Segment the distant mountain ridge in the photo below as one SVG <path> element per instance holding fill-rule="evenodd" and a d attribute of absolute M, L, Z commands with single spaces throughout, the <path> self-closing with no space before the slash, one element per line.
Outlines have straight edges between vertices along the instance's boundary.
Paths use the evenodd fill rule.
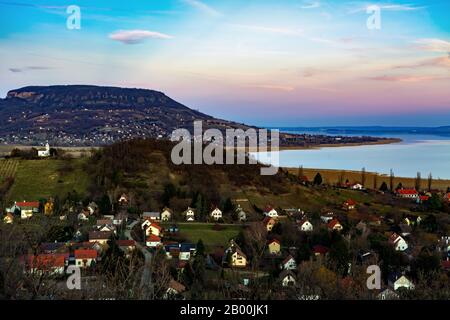
<path fill-rule="evenodd" d="M 205 125 L 221 129 L 230 128 L 248 128 L 248 126 L 234 122 L 218 119 L 187 107 L 158 91 L 144 89 L 109 87 L 86 85 L 58 85 L 54 86 L 30 86 L 9 91 L 5 99 L 0 99 L 0 142 L 27 144 L 41 143 L 45 141 L 64 146 L 75 145 L 99 145 L 111 143 L 125 138 L 142 137 L 168 137 L 174 129 L 181 128 L 191 129 L 195 120 L 203 120 Z"/>
<path fill-rule="evenodd" d="M 333 126 L 319 127 L 278 127 L 280 130 L 289 132 L 292 131 L 305 131 L 320 132 L 332 134 L 344 134 L 357 133 L 378 134 L 382 133 L 413 134 L 429 134 L 450 135 L 450 124 L 449 126 L 427 127 L 417 127 L 413 126 L 409 127 L 380 126 L 339 126 L 331 127 Z"/>

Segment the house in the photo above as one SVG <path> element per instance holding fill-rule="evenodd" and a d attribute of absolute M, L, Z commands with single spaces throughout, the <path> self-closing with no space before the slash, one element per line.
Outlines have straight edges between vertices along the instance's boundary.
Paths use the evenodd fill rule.
<path fill-rule="evenodd" d="M 53 214 L 54 206 L 54 204 L 53 199 L 50 199 L 45 203 L 44 208 L 44 213 L 45 215 L 49 215 Z"/>
<path fill-rule="evenodd" d="M 241 248 L 233 241 L 235 240 L 231 240 L 229 246 L 225 251 L 222 259 L 226 259 L 226 263 L 230 266 L 232 267 L 245 268 L 247 264 L 247 259 L 246 255 L 242 252 Z"/>
<path fill-rule="evenodd" d="M 136 242 L 133 240 L 117 240 L 116 242 L 120 249 L 126 253 L 130 253 L 135 250 L 136 246 Z"/>
<path fill-rule="evenodd" d="M 393 231 L 389 237 L 389 241 L 394 247 L 396 251 L 404 251 L 408 249 L 408 245 L 407 243 L 401 236 L 394 232 Z"/>
<path fill-rule="evenodd" d="M 161 220 L 164 221 L 168 221 L 172 219 L 173 212 L 172 211 L 172 210 L 166 207 L 165 207 L 162 212 L 161 215 Z"/>
<path fill-rule="evenodd" d="M 263 223 L 265 227 L 268 232 L 271 232 L 273 228 L 276 223 L 276 220 L 268 216 L 266 216 L 263 221 Z"/>
<path fill-rule="evenodd" d="M 343 203 L 342 208 L 347 211 L 350 211 L 355 209 L 356 207 L 356 201 L 353 200 L 353 199 L 349 199 L 347 200 Z"/>
<path fill-rule="evenodd" d="M 313 225 L 307 220 L 303 220 L 299 222 L 298 225 L 299 230 L 303 232 L 312 232 L 313 230 Z"/>
<path fill-rule="evenodd" d="M 273 239 L 268 241 L 268 249 L 269 253 L 273 255 L 277 255 L 280 254 L 281 250 L 281 245 L 280 241 L 276 239 Z"/>
<path fill-rule="evenodd" d="M 113 233 L 108 231 L 90 231 L 89 234 L 89 242 L 97 242 L 102 245 L 107 245 L 107 243 L 113 235 Z"/>
<path fill-rule="evenodd" d="M 146 236 L 150 236 L 148 235 L 152 234 L 159 237 L 160 236 L 161 236 L 162 231 L 162 227 L 157 224 L 153 222 L 150 222 L 150 224 L 145 224 L 144 227 L 145 232 Z M 146 221 L 148 221 L 147 219 Z"/>
<path fill-rule="evenodd" d="M 161 238 L 153 234 L 151 234 L 147 236 L 146 241 L 146 246 L 151 248 L 155 248 L 161 245 Z"/>
<path fill-rule="evenodd" d="M 356 190 L 364 190 L 364 186 L 363 185 L 359 183 L 354 183 L 356 184 L 352 184 L 350 187 L 351 189 Z"/>
<path fill-rule="evenodd" d="M 216 221 L 219 221 L 217 220 L 222 219 L 222 211 L 218 208 L 216 207 L 211 211 L 210 216 L 212 218 Z"/>
<path fill-rule="evenodd" d="M 182 243 L 180 244 L 179 245 L 179 260 L 184 261 L 189 261 L 192 255 L 194 255 L 196 251 L 196 247 L 194 244 L 188 243 Z"/>
<path fill-rule="evenodd" d="M 419 195 L 416 200 L 417 203 L 420 204 L 427 202 L 430 198 L 430 196 L 428 195 Z"/>
<path fill-rule="evenodd" d="M 111 232 L 116 233 L 116 229 L 115 226 L 107 224 L 99 226 L 97 226 L 97 230 L 99 231 L 106 232 Z"/>
<path fill-rule="evenodd" d="M 94 214 L 98 209 L 98 205 L 94 202 L 90 202 L 87 207 L 87 208 L 89 211 L 90 215 Z"/>
<path fill-rule="evenodd" d="M 38 157 L 50 157 L 51 153 L 50 155 L 50 146 L 48 142 L 47 142 L 45 146 L 45 149 L 42 149 L 38 150 Z"/>
<path fill-rule="evenodd" d="M 36 201 L 32 202 L 22 201 L 24 202 L 15 202 L 15 204 L 11 209 L 11 211 L 14 207 L 14 210 L 10 212 L 15 213 L 17 208 L 18 208 L 22 219 L 26 219 L 30 218 L 35 214 L 39 213 L 40 202 Z"/>
<path fill-rule="evenodd" d="M 450 270 L 450 260 L 445 260 L 441 262 L 442 269 L 445 271 L 449 272 Z"/>
<path fill-rule="evenodd" d="M 85 212 L 83 211 L 79 213 L 77 217 L 79 221 L 88 221 L 89 219 Z"/>
<path fill-rule="evenodd" d="M 323 223 L 327 223 L 333 219 L 334 219 L 335 216 L 333 212 L 329 211 L 323 214 L 321 214 L 321 220 Z"/>
<path fill-rule="evenodd" d="M 114 218 L 112 222 L 114 226 L 119 226 L 128 221 L 128 213 L 124 211 L 122 211 L 118 213 L 114 216 Z"/>
<path fill-rule="evenodd" d="M 129 201 L 129 200 L 128 196 L 124 193 L 123 193 L 118 200 L 119 205 L 123 206 L 128 205 Z"/>
<path fill-rule="evenodd" d="M 296 278 L 294 273 L 290 270 L 284 270 L 280 273 L 279 278 L 279 280 L 282 286 L 285 287 L 294 286 L 296 283 Z"/>
<path fill-rule="evenodd" d="M 169 282 L 168 287 L 165 293 L 163 298 L 167 300 L 183 298 L 179 296 L 186 290 L 186 289 L 184 285 L 173 279 L 172 278 Z"/>
<path fill-rule="evenodd" d="M 403 189 L 397 189 L 396 192 L 396 196 L 400 198 L 413 199 L 415 199 L 419 197 L 419 194 L 417 190 L 413 189 L 401 188 Z"/>
<path fill-rule="evenodd" d="M 238 207 L 236 209 L 237 216 L 239 221 L 244 222 L 246 221 L 247 217 L 246 213 L 240 206 L 239 204 Z"/>
<path fill-rule="evenodd" d="M 313 248 L 313 252 L 315 256 L 324 256 L 329 252 L 329 248 L 326 247 L 321 245 L 315 245 Z"/>
<path fill-rule="evenodd" d="M 26 270 L 32 273 L 40 274 L 47 273 L 54 275 L 63 275 L 65 270 L 66 262 L 68 259 L 68 254 L 40 254 L 38 255 L 31 255 L 25 256 L 22 260 L 25 266 Z"/>
<path fill-rule="evenodd" d="M 388 278 L 388 285 L 396 292 L 399 288 L 414 289 L 414 284 L 404 275 L 397 273 L 392 273 Z"/>
<path fill-rule="evenodd" d="M 42 243 L 39 247 L 39 252 L 45 254 L 68 253 L 68 248 L 64 242 L 49 242 L 47 243 Z"/>
<path fill-rule="evenodd" d="M 288 255 L 283 261 L 281 264 L 281 268 L 285 270 L 296 270 L 297 268 L 297 264 L 294 258 L 290 255 Z"/>
<path fill-rule="evenodd" d="M 388 287 L 387 287 L 381 291 L 377 296 L 377 299 L 380 300 L 395 300 L 399 298 L 399 295 L 394 291 Z"/>
<path fill-rule="evenodd" d="M 339 232 L 343 229 L 342 225 L 340 223 L 337 219 L 335 219 L 331 220 L 328 224 L 328 229 L 332 231 L 335 230 Z"/>
<path fill-rule="evenodd" d="M 154 221 L 160 220 L 160 212 L 144 212 L 142 215 L 142 219 Z"/>
<path fill-rule="evenodd" d="M 98 255 L 96 250 L 92 249 L 78 249 L 74 251 L 75 265 L 82 268 L 87 268 L 91 267 L 96 264 L 97 257 Z"/>
<path fill-rule="evenodd" d="M 450 192 L 449 192 L 445 194 L 444 197 L 444 201 L 448 202 L 449 204 L 450 202 Z"/>
<path fill-rule="evenodd" d="M 186 221 L 189 222 L 195 221 L 195 209 L 188 207 L 187 210 L 182 213 L 185 217 Z"/>
<path fill-rule="evenodd" d="M 12 224 L 14 220 L 14 216 L 9 212 L 7 213 L 6 214 L 3 219 L 3 222 L 6 224 Z"/>
<path fill-rule="evenodd" d="M 270 217 L 275 219 L 278 218 L 278 214 L 276 210 L 272 207 L 270 206 L 266 206 L 263 213 L 266 217 Z"/>
<path fill-rule="evenodd" d="M 422 220 L 423 219 L 419 216 L 415 216 L 409 215 L 404 218 L 404 223 L 408 225 L 409 226 L 419 225 Z"/>

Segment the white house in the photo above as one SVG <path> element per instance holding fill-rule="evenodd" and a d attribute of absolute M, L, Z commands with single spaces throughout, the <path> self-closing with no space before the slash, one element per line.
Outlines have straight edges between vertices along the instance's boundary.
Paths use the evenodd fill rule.
<path fill-rule="evenodd" d="M 242 222 L 246 221 L 247 217 L 246 218 L 246 213 L 240 206 L 239 204 L 237 208 L 236 207 L 236 211 L 238 218 L 238 220 Z"/>
<path fill-rule="evenodd" d="M 383 290 L 377 295 L 377 299 L 380 300 L 395 300 L 399 298 L 398 294 L 396 292 L 389 288 L 387 288 Z"/>
<path fill-rule="evenodd" d="M 281 272 L 279 278 L 282 286 L 285 287 L 291 286 L 295 285 L 296 281 L 295 276 L 290 270 L 285 270 Z"/>
<path fill-rule="evenodd" d="M 152 235 L 151 234 L 159 237 L 161 233 L 162 228 L 157 224 L 150 222 L 150 224 L 143 224 L 143 229 L 145 229 L 145 232 L 146 236 Z M 146 221 L 148 221 L 147 219 Z"/>
<path fill-rule="evenodd" d="M 185 217 L 186 221 L 190 222 L 195 221 L 195 210 L 192 208 L 188 207 L 186 211 L 183 212 L 183 214 Z"/>
<path fill-rule="evenodd" d="M 285 270 L 296 270 L 297 266 L 297 264 L 294 258 L 290 255 L 288 255 L 283 261 L 281 265 L 281 268 Z"/>
<path fill-rule="evenodd" d="M 218 208 L 216 207 L 215 209 L 211 211 L 210 216 L 216 221 L 222 218 L 222 211 Z"/>
<path fill-rule="evenodd" d="M 276 210 L 273 208 L 269 206 L 267 207 L 266 207 L 264 211 L 264 215 L 272 218 L 278 218 L 278 214 Z"/>
<path fill-rule="evenodd" d="M 89 219 L 84 212 L 82 212 L 78 214 L 78 220 L 81 221 L 88 221 Z"/>
<path fill-rule="evenodd" d="M 389 238 L 389 241 L 394 247 L 396 251 L 404 251 L 408 249 L 408 245 L 406 241 L 399 235 L 393 232 Z"/>
<path fill-rule="evenodd" d="M 393 274 L 389 277 L 388 282 L 389 286 L 391 286 L 395 291 L 399 289 L 399 288 L 414 289 L 414 285 L 406 276 L 398 274 Z"/>
<path fill-rule="evenodd" d="M 21 219 L 26 219 L 30 218 L 35 214 L 39 212 L 39 209 L 40 203 L 36 201 L 30 202 L 25 201 L 21 202 L 15 202 L 14 206 L 12 206 L 9 210 L 13 215 L 17 210 L 18 209 L 20 211 Z"/>
<path fill-rule="evenodd" d="M 298 227 L 300 231 L 307 232 L 312 232 L 313 230 L 313 226 L 308 220 L 304 220 L 300 222 Z"/>
<path fill-rule="evenodd" d="M 44 150 L 38 150 L 38 157 L 49 157 L 50 155 L 50 147 L 49 143 L 46 143 L 45 148 Z"/>
<path fill-rule="evenodd" d="M 351 185 L 351 189 L 356 190 L 363 190 L 364 188 L 364 186 L 363 185 L 359 183 L 354 183 L 356 184 Z"/>
<path fill-rule="evenodd" d="M 93 266 L 95 263 L 98 255 L 96 250 L 92 249 L 77 249 L 79 250 L 74 250 L 75 264 L 77 266 L 83 268 L 87 268 Z"/>
<path fill-rule="evenodd" d="M 169 221 L 172 217 L 172 213 L 173 213 L 171 209 L 167 208 L 164 208 L 161 214 L 161 220 L 164 221 Z"/>

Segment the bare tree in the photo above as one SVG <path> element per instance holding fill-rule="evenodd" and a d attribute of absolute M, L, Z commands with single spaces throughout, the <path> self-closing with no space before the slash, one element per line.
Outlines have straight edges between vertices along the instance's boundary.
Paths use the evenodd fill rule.
<path fill-rule="evenodd" d="M 430 191 L 432 187 L 433 177 L 432 178 L 432 173 L 430 172 L 428 176 L 428 182 L 427 180 L 428 184 L 428 190 Z"/>
<path fill-rule="evenodd" d="M 366 178 L 366 171 L 365 167 L 363 167 L 361 173 L 361 183 L 364 187 L 365 186 Z"/>
<path fill-rule="evenodd" d="M 419 172 L 417 172 L 417 175 L 415 181 L 415 189 L 418 191 L 420 191 L 421 187 L 421 173 Z"/>
<path fill-rule="evenodd" d="M 394 180 L 395 176 L 393 170 L 394 169 L 390 169 L 390 176 L 389 180 L 390 186 L 390 191 L 393 192 L 394 188 Z"/>

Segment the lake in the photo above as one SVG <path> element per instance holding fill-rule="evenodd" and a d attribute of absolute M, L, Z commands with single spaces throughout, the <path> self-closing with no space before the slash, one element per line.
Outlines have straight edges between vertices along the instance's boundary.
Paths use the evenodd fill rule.
<path fill-rule="evenodd" d="M 427 177 L 430 172 L 434 178 L 450 179 L 450 137 L 430 135 L 400 134 L 379 134 L 375 136 L 398 138 L 403 139 L 400 143 L 381 145 L 373 145 L 346 147 L 328 147 L 319 149 L 297 150 L 284 150 L 279 152 L 279 162 L 281 167 L 297 167 L 302 166 L 306 168 L 352 170 L 360 170 L 364 167 L 368 171 L 387 175 L 392 167 L 395 176 L 410 177 L 415 177 L 417 172 L 421 172 L 422 177 Z M 262 163 L 276 163 L 270 159 L 270 154 L 258 153 L 251 154 Z M 304 131 L 300 132 L 288 131 L 292 133 L 307 133 L 316 134 L 319 132 L 310 132 Z"/>

